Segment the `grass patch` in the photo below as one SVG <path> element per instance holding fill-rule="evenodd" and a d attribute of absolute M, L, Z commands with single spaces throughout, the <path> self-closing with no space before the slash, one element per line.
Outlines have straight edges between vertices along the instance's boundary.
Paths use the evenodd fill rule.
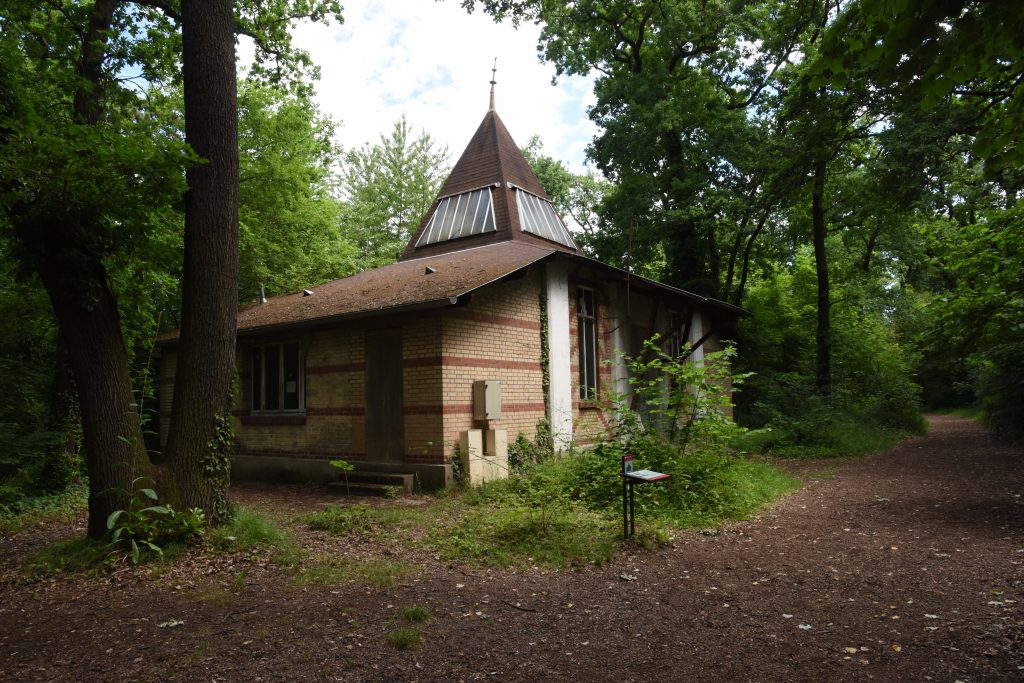
<path fill-rule="evenodd" d="M 34 554 L 26 563 L 25 572 L 31 578 L 36 579 L 59 574 L 95 573 L 110 566 L 112 561 L 111 554 L 115 549 L 109 542 L 83 538 L 75 538 L 57 542 Z"/>
<path fill-rule="evenodd" d="M 380 506 L 374 507 L 363 504 L 347 506 L 329 505 L 305 519 L 310 530 L 321 530 L 340 535 L 359 534 L 380 536 L 385 535 L 391 536 L 398 532 L 417 529 L 429 526 L 437 513 L 421 508 Z"/>
<path fill-rule="evenodd" d="M 505 567 L 536 565 L 563 568 L 593 563 L 600 565 L 610 560 L 614 554 L 618 524 L 607 516 L 574 506 L 539 510 L 521 505 L 506 505 L 486 504 L 470 508 L 454 525 L 434 530 L 430 536 L 430 541 L 446 559 L 469 561 L 479 565 Z"/>
<path fill-rule="evenodd" d="M 715 526 L 722 521 L 732 521 L 745 519 L 770 502 L 800 487 L 800 481 L 768 463 L 740 459 L 735 461 L 709 498 L 709 504 L 701 506 L 696 505 L 681 514 L 670 514 L 667 519 L 681 526 L 692 528 Z"/>
<path fill-rule="evenodd" d="M 0 534 L 12 534 L 34 525 L 51 521 L 71 521 L 81 516 L 86 510 L 88 498 L 88 486 L 84 482 L 72 486 L 64 491 L 21 501 L 14 505 L 0 505 Z"/>
<path fill-rule="evenodd" d="M 423 639 L 423 634 L 419 628 L 404 627 L 388 632 L 385 636 L 385 641 L 390 645 L 398 649 L 409 649 L 419 644 Z"/>
<path fill-rule="evenodd" d="M 107 570 L 123 562 L 129 562 L 131 551 L 123 546 L 113 544 L 106 540 L 99 541 L 83 537 L 59 541 L 36 553 L 26 562 L 25 573 L 29 578 L 36 579 L 59 574 L 92 574 Z M 153 563 L 156 570 L 150 572 L 155 575 L 161 573 L 159 567 L 166 566 L 188 551 L 188 546 L 183 543 L 171 542 L 161 547 L 162 555 L 150 550 L 145 550 L 140 556 L 140 563 Z"/>
<path fill-rule="evenodd" d="M 272 548 L 271 562 L 282 566 L 295 567 L 303 558 L 303 551 L 288 534 L 266 518 L 253 510 L 238 506 L 234 511 L 231 521 L 210 531 L 209 538 L 214 548 L 227 551 L 247 551 L 262 548 Z"/>
<path fill-rule="evenodd" d="M 980 422 L 984 422 L 986 416 L 983 409 L 975 407 L 957 407 L 955 408 L 948 408 L 931 411 L 937 414 L 961 417 L 971 419 Z"/>
<path fill-rule="evenodd" d="M 331 585 L 349 582 L 364 583 L 384 587 L 393 587 L 398 579 L 410 574 L 416 567 L 412 564 L 400 561 L 377 559 L 372 559 L 364 561 L 344 558 L 326 558 L 299 569 L 294 578 L 297 585 Z"/>
<path fill-rule="evenodd" d="M 405 621 L 411 623 L 422 623 L 428 620 L 432 614 L 427 608 L 416 605 L 401 609 L 401 618 Z"/>
<path fill-rule="evenodd" d="M 732 447 L 744 452 L 764 454 L 780 458 L 807 459 L 824 459 L 838 457 L 859 456 L 886 450 L 911 433 L 907 431 L 883 427 L 869 422 L 838 418 L 834 418 L 808 425 L 796 425 L 791 429 L 753 430 L 733 440 Z"/>

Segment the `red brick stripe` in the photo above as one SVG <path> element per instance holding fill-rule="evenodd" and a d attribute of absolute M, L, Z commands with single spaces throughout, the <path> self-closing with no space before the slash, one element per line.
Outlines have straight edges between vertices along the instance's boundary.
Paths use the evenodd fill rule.
<path fill-rule="evenodd" d="M 307 408 L 307 415 L 314 416 L 365 416 L 365 407 L 333 407 Z"/>
<path fill-rule="evenodd" d="M 448 317 L 476 322 L 532 330 L 541 330 L 541 325 L 539 321 L 534 321 L 524 320 L 508 317 L 465 311 L 452 311 L 447 313 Z"/>
<path fill-rule="evenodd" d="M 407 415 L 444 414 L 473 414 L 473 404 L 453 404 L 443 405 L 435 404 L 433 405 L 419 405 L 405 406 L 403 412 Z M 509 403 L 502 406 L 502 413 L 537 412 L 545 411 L 545 406 L 543 402 L 535 403 Z"/>

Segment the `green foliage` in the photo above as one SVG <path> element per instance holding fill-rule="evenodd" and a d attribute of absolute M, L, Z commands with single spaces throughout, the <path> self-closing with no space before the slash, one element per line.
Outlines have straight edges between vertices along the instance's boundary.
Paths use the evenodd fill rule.
<path fill-rule="evenodd" d="M 381 135 L 378 143 L 349 151 L 345 156 L 342 184 L 344 199 L 341 217 L 343 236 L 358 245 L 358 259 L 361 268 L 370 268 L 393 263 L 404 248 L 432 203 L 447 173 L 447 148 L 438 149 L 432 137 L 425 131 L 413 140 L 412 128 L 403 116 L 394 126 L 390 136 Z"/>
<path fill-rule="evenodd" d="M 9 534 L 39 523 L 54 519 L 68 521 L 78 518 L 85 512 L 88 499 L 88 485 L 79 481 L 63 490 L 36 497 L 20 498 L 12 504 L 0 506 L 0 534 Z"/>
<path fill-rule="evenodd" d="M 936 262 L 956 283 L 956 287 L 936 298 L 932 304 L 933 324 L 922 332 L 929 337 L 942 339 L 946 352 L 953 351 L 973 372 L 974 390 L 990 424 L 1010 439 L 1024 439 L 1024 265 L 1024 206 L 1019 205 L 1007 210 L 989 210 L 972 224 L 957 225 L 944 221 L 934 221 L 925 227 Z"/>
<path fill-rule="evenodd" d="M 449 457 L 448 461 L 451 467 L 452 473 L 452 478 L 456 485 L 464 484 L 466 480 L 466 473 L 464 468 L 462 456 L 457 447 L 455 453 Z"/>
<path fill-rule="evenodd" d="M 31 498 L 59 491 L 81 476 L 83 464 L 77 450 L 79 431 L 74 420 L 74 399 L 56 385 L 54 377 L 57 358 L 56 334 L 45 293 L 35 281 L 19 282 L 9 254 L 0 238 L 0 318 L 5 322 L 0 328 L 0 463 L 0 511 L 15 512 L 30 504 Z M 67 423 L 61 423 L 54 408 L 62 404 L 69 408 Z"/>
<path fill-rule="evenodd" d="M 554 456 L 554 447 L 550 427 L 546 420 L 542 420 L 536 426 L 535 437 L 533 441 L 529 440 L 523 433 L 519 433 L 514 442 L 508 445 L 508 465 L 511 473 L 523 473 L 529 471 L 542 462 Z"/>
<path fill-rule="evenodd" d="M 111 546 L 109 542 L 85 538 L 74 538 L 51 544 L 31 557 L 25 565 L 25 574 L 32 579 L 39 579 L 59 574 L 96 573 L 109 566 L 111 558 Z"/>
<path fill-rule="evenodd" d="M 254 510 L 244 507 L 236 507 L 231 518 L 227 523 L 210 529 L 209 537 L 213 547 L 228 551 L 249 551 L 262 548 L 269 548 L 273 550 L 272 561 L 282 566 L 295 566 L 302 557 L 302 551 L 291 537 L 271 521 Z"/>
<path fill-rule="evenodd" d="M 340 153 L 333 142 L 335 124 L 321 114 L 311 99 L 246 82 L 241 84 L 239 95 L 240 191 L 240 263 L 239 290 L 242 301 L 257 299 L 262 284 L 268 296 L 290 292 L 350 274 L 356 270 L 356 246 L 342 235 L 339 225 L 339 206 L 333 196 L 337 183 L 332 166 Z"/>
<path fill-rule="evenodd" d="M 350 496 L 351 492 L 349 486 L 348 473 L 355 470 L 355 466 L 352 464 L 342 459 L 335 459 L 330 461 L 331 466 L 342 473 L 346 487 L 346 494 Z"/>
<path fill-rule="evenodd" d="M 627 404 L 630 399 L 625 396 L 611 395 L 611 401 L 615 405 L 616 423 L 614 430 L 618 438 L 628 442 L 644 433 L 657 433 L 684 456 L 689 448 L 717 451 L 740 430 L 726 412 L 732 407 L 732 395 L 752 373 L 738 374 L 731 372 L 731 363 L 736 351 L 730 344 L 723 351 L 707 353 L 700 363 L 690 360 L 690 344 L 685 344 L 679 356 L 675 357 L 664 351 L 659 336 L 655 335 L 652 339 L 644 340 L 642 353 L 634 357 L 622 356 L 628 371 L 629 383 L 639 405 L 640 414 L 631 410 Z"/>
<path fill-rule="evenodd" d="M 57 273 L 43 280 L 50 295 L 61 294 L 66 310 L 94 310 L 98 303 L 119 305 L 121 324 L 109 325 L 99 344 L 128 347 L 129 359 L 146 349 L 159 327 L 175 325 L 181 252 L 181 208 L 187 168 L 200 161 L 185 144 L 180 109 L 181 49 L 179 3 L 79 2 L 57 8 L 19 0 L 10 0 L 0 11 L 0 233 L 2 241 L 0 299 L 9 295 L 8 270 L 38 290 L 32 273 Z M 20 386 L 28 398 L 10 421 L 0 405 L 0 486 L 4 502 L 65 485 L 78 468 L 74 458 L 61 457 L 75 452 L 77 414 L 56 406 L 74 407 L 50 392 L 56 364 L 50 306 L 37 294 L 23 305 L 19 335 L 44 339 L 29 373 L 10 374 L 14 366 L 0 367 L 0 395 L 11 395 Z M 312 75 L 308 55 L 293 47 L 290 30 L 299 19 L 340 19 L 340 5 L 332 0 L 276 0 L 260 3 L 236 2 L 237 29 L 255 39 L 257 63 L 250 73 L 260 80 L 286 87 Z M 100 435 L 87 460 L 91 465 L 113 457 L 127 461 L 125 443 L 137 444 L 142 439 L 110 424 L 96 424 L 84 433 Z M 122 396 L 130 369 L 120 360 L 104 374 L 118 379 Z M 267 186 L 289 191 L 278 174 Z M 110 468 L 92 468 L 94 484 Z M 118 415 L 140 406 L 125 406 L 109 412 Z M 287 166 L 288 152 L 271 156 Z M 109 9 L 110 28 L 104 27 L 103 8 Z M 19 464 L 19 474 L 13 479 L 6 469 Z M 89 350 L 73 347 L 79 358 Z M 14 437 L 23 445 L 8 449 Z M 309 214 L 295 220 L 308 225 Z M 147 380 L 136 378 L 136 387 L 144 386 Z M 103 520 L 92 520 L 93 532 Z"/>
<path fill-rule="evenodd" d="M 904 305 L 913 305 L 898 298 L 898 291 L 872 292 L 865 283 L 852 280 L 833 287 L 837 303 L 832 306 L 833 364 L 833 394 L 826 400 L 815 392 L 815 359 L 816 291 L 813 259 L 806 249 L 799 254 L 790 268 L 752 286 L 746 304 L 753 315 L 739 324 L 744 345 L 740 360 L 741 367 L 757 370 L 738 397 L 737 418 L 751 428 L 770 427 L 773 453 L 787 445 L 802 447 L 804 452 L 844 454 L 843 449 L 853 448 L 855 453 L 873 450 L 891 438 L 864 440 L 859 425 L 864 424 L 868 430 L 921 431 L 924 425 L 919 413 L 920 389 L 911 379 L 915 356 L 888 320 Z M 851 426 L 849 441 L 840 433 Z"/>
<path fill-rule="evenodd" d="M 362 504 L 345 507 L 329 505 L 309 517 L 308 525 L 311 530 L 320 530 L 342 535 L 369 529 L 372 523 L 372 517 L 369 506 Z"/>
<path fill-rule="evenodd" d="M 806 415 L 790 417 L 780 416 L 770 428 L 754 430 L 740 436 L 732 442 L 733 447 L 741 452 L 757 454 L 765 454 L 781 458 L 815 459 L 863 455 L 880 452 L 889 448 L 908 433 L 906 429 L 887 428 L 876 423 L 842 414 L 833 409 L 820 408 L 807 411 Z"/>
<path fill-rule="evenodd" d="M 841 83 L 859 70 L 867 69 L 876 89 L 893 89 L 904 99 L 918 102 L 927 109 L 954 98 L 979 106 L 972 125 L 978 128 L 973 147 L 977 155 L 988 162 L 989 171 L 1020 166 L 1023 152 L 1019 144 L 1024 132 L 1024 90 L 1020 86 L 1024 70 L 1024 17 L 1015 3 L 974 0 L 860 0 L 849 3 L 825 33 L 821 56 L 813 68 L 820 82 Z"/>
<path fill-rule="evenodd" d="M 423 639 L 423 635 L 420 629 L 416 628 L 403 627 L 388 632 L 385 636 L 385 641 L 390 645 L 398 649 L 409 649 L 421 643 Z"/>
<path fill-rule="evenodd" d="M 570 496 L 591 508 L 614 513 L 621 504 L 621 481 L 622 455 L 627 452 L 633 455 L 635 467 L 670 473 L 668 480 L 635 488 L 638 517 L 689 528 L 717 525 L 722 520 L 743 519 L 766 503 L 795 488 L 797 482 L 773 466 L 706 450 L 683 455 L 678 449 L 658 436 L 647 435 L 633 438 L 626 447 L 614 441 L 605 442 L 590 452 L 571 459 Z"/>
<path fill-rule="evenodd" d="M 153 488 L 136 487 L 140 480 L 136 479 L 132 484 L 133 490 L 121 492 L 127 495 L 128 507 L 116 510 L 107 517 L 106 524 L 112 547 L 126 552 L 125 558 L 130 558 L 133 564 L 139 564 L 149 553 L 163 557 L 164 546 L 174 543 L 186 543 L 203 535 L 206 528 L 206 519 L 202 510 L 197 508 L 184 512 L 177 512 L 168 504 L 153 504 L 159 499 Z"/>
<path fill-rule="evenodd" d="M 400 615 L 403 620 L 410 623 L 422 623 L 426 621 L 431 617 L 431 613 L 429 609 L 418 605 L 402 608 Z"/>
<path fill-rule="evenodd" d="M 622 532 L 613 519 L 578 507 L 549 506 L 543 513 L 513 494 L 504 492 L 501 504 L 479 504 L 452 526 L 431 531 L 431 540 L 445 558 L 499 567 L 509 567 L 537 565 L 562 568 L 590 564 L 602 564 L 610 560 L 614 552 L 617 529 Z"/>
<path fill-rule="evenodd" d="M 638 487 L 636 500 L 641 520 L 654 526 L 645 529 L 639 540 L 653 546 L 668 538 L 658 524 L 689 527 L 713 525 L 723 520 L 742 518 L 797 485 L 794 480 L 770 465 L 746 461 L 727 454 L 728 443 L 740 431 L 722 412 L 729 402 L 722 389 L 733 381 L 727 366 L 731 351 L 706 355 L 703 364 L 686 363 L 662 353 L 655 340 L 648 344 L 646 357 L 628 359 L 640 400 L 649 404 L 643 416 L 629 409 L 621 396 L 615 402 L 617 414 L 614 433 L 591 450 L 560 458 L 541 448 L 541 457 L 534 456 L 535 446 L 523 439 L 517 447 L 519 464 L 510 477 L 466 491 L 462 500 L 479 511 L 471 511 L 452 529 L 435 531 L 435 538 L 445 555 L 504 565 L 522 564 L 525 556 L 534 562 L 563 567 L 610 559 L 620 527 L 622 455 L 632 453 L 638 467 L 670 473 L 670 478 L 655 485 Z"/>

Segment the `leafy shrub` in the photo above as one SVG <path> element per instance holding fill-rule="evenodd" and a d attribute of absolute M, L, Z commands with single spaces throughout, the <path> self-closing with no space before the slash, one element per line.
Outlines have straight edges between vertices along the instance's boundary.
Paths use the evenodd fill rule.
<path fill-rule="evenodd" d="M 163 557 L 163 546 L 172 543 L 185 543 L 203 534 L 206 527 L 205 515 L 201 509 L 196 508 L 183 512 L 176 511 L 169 504 L 148 506 L 147 501 L 157 502 L 158 496 L 153 488 L 137 488 L 130 494 L 128 507 L 112 512 L 105 524 L 111 535 L 112 546 L 126 550 L 132 562 L 138 564 L 148 551 Z M 133 487 L 141 480 L 137 479 L 133 483 Z"/>
<path fill-rule="evenodd" d="M 524 434 L 520 433 L 514 442 L 508 445 L 508 462 L 510 472 L 517 473 L 525 472 L 540 463 L 554 456 L 554 446 L 549 424 L 545 419 L 537 424 L 534 441 L 530 441 Z"/>
<path fill-rule="evenodd" d="M 526 550 L 549 561 L 559 555 L 543 547 L 547 537 L 567 546 L 579 546 L 581 536 L 615 537 L 622 493 L 622 455 L 632 453 L 637 467 L 667 472 L 671 478 L 657 484 L 636 486 L 636 504 L 643 517 L 673 524 L 702 525 L 718 519 L 742 517 L 795 485 L 795 481 L 768 465 L 752 465 L 727 453 L 727 445 L 739 430 L 724 410 L 730 405 L 727 388 L 734 380 L 728 368 L 731 350 L 706 356 L 704 365 L 684 362 L 662 353 L 656 339 L 647 343 L 646 357 L 625 359 L 635 379 L 633 386 L 645 410 L 644 416 L 630 409 L 624 397 L 614 395 L 609 401 L 615 412 L 614 431 L 592 449 L 566 457 L 544 457 L 505 480 L 495 481 L 468 491 L 464 499 L 469 504 L 485 507 L 481 520 L 474 515 L 465 521 L 466 533 L 455 540 L 462 555 L 489 553 L 492 559 Z M 604 556 L 592 549 L 580 548 L 569 555 L 560 548 L 560 557 L 599 558 Z M 583 534 L 569 529 L 603 520 L 604 526 Z M 519 540 L 525 533 L 534 535 L 530 546 Z"/>
<path fill-rule="evenodd" d="M 51 519 L 71 520 L 82 514 L 86 509 L 88 497 L 88 485 L 83 482 L 77 482 L 66 490 L 31 498 L 20 497 L 9 506 L 0 505 L 0 533 L 11 533 L 44 520 Z"/>

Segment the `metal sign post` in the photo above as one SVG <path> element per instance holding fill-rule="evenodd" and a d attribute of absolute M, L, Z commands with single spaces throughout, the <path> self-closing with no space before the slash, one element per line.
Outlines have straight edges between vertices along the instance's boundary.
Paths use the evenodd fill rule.
<path fill-rule="evenodd" d="M 622 460 L 622 472 L 623 522 L 623 535 L 626 540 L 635 534 L 635 498 L 634 485 L 659 481 L 666 479 L 671 475 L 650 470 L 634 470 L 634 457 L 627 453 Z"/>

